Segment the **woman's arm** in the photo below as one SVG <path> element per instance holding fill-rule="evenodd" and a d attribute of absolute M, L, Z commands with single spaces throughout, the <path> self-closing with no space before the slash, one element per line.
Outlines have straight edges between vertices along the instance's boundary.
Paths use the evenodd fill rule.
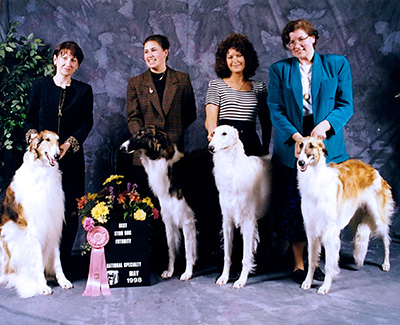
<path fill-rule="evenodd" d="M 208 133 L 207 137 L 208 141 L 211 141 L 214 129 L 216 128 L 218 124 L 218 120 L 219 108 L 217 105 L 213 104 L 207 104 L 205 109 L 206 109 L 205 127 Z"/>

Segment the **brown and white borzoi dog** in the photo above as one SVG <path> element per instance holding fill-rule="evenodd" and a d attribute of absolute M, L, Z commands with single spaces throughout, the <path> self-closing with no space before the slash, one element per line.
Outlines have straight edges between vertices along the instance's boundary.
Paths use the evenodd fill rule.
<path fill-rule="evenodd" d="M 242 270 L 239 279 L 234 283 L 233 288 L 241 288 L 245 286 L 250 272 L 255 268 L 253 255 L 256 251 L 259 239 L 257 224 L 257 220 L 265 215 L 268 204 L 270 191 L 270 161 L 268 157 L 247 156 L 244 151 L 243 145 L 239 138 L 238 130 L 228 125 L 221 125 L 214 130 L 212 139 L 208 147 L 213 156 L 214 167 L 213 171 L 218 191 L 223 220 L 224 258 L 224 265 L 222 274 L 217 281 L 217 285 L 224 285 L 228 282 L 231 264 L 232 245 L 234 228 L 240 228 L 243 239 L 243 249 Z"/>
<path fill-rule="evenodd" d="M 188 280 L 192 277 L 193 271 L 193 267 L 197 258 L 197 247 L 195 219 L 194 213 L 187 203 L 183 195 L 182 187 L 175 179 L 177 164 L 183 158 L 183 154 L 178 151 L 176 146 L 164 131 L 153 126 L 149 126 L 139 130 L 137 134 L 121 145 L 121 150 L 130 153 L 138 150 L 141 154 L 141 162 L 148 176 L 149 184 L 154 194 L 158 199 L 160 203 L 162 220 L 165 224 L 169 258 L 168 269 L 162 273 L 161 278 L 171 278 L 174 272 L 175 257 L 180 244 L 180 228 L 183 232 L 185 246 L 186 268 L 179 280 L 184 281 Z"/>
<path fill-rule="evenodd" d="M 325 266 L 325 280 L 317 293 L 324 294 L 329 292 L 333 278 L 339 273 L 338 265 L 340 246 L 340 232 L 348 223 L 355 232 L 354 243 L 354 258 L 357 266 L 362 266 L 367 252 L 370 236 L 377 236 L 382 238 L 384 249 L 384 260 L 381 268 L 385 271 L 390 270 L 389 251 L 390 240 L 389 233 L 389 227 L 394 208 L 394 204 L 390 186 L 372 166 L 366 164 L 359 160 L 351 159 L 339 164 L 334 163 L 326 164 L 326 158 L 327 152 L 322 141 L 307 136 L 296 143 L 298 153 L 300 152 L 297 165 L 298 171 L 298 183 L 302 201 L 301 206 L 308 242 L 308 255 L 309 263 L 307 276 L 302 285 L 302 289 L 306 290 L 311 287 L 315 266 L 318 262 L 321 244 L 324 246 L 326 259 Z"/>
<path fill-rule="evenodd" d="M 55 133 L 48 131 L 42 131 L 31 142 L 23 158 L 23 163 L 16 173 L 6 193 L 0 213 L 0 282 L 10 287 L 15 287 L 19 295 L 24 298 L 30 297 L 38 294 L 47 295 L 52 293 L 51 288 L 47 285 L 45 275 L 55 275 L 60 287 L 67 289 L 74 287 L 66 278 L 63 272 L 60 260 L 59 246 L 64 220 L 64 193 L 62 189 L 61 176 L 57 160 L 60 154 L 58 143 L 58 137 Z"/>

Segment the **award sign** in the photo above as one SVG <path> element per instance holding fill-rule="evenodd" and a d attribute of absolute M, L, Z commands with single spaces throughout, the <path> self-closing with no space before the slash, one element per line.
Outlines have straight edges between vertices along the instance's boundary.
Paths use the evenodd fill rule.
<path fill-rule="evenodd" d="M 92 246 L 91 253 L 89 271 L 87 283 L 85 290 L 82 296 L 99 296 L 100 292 L 104 295 L 111 295 L 111 293 L 108 282 L 107 275 L 104 247 L 109 241 L 109 234 L 106 228 L 100 226 L 96 226 L 90 230 L 87 234 L 87 242 Z"/>

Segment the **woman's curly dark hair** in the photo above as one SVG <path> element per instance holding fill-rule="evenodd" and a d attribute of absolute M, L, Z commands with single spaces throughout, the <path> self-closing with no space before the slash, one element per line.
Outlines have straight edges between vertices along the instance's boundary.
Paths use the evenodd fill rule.
<path fill-rule="evenodd" d="M 226 55 L 228 51 L 232 48 L 239 52 L 244 56 L 245 62 L 245 67 L 243 73 L 245 80 L 249 80 L 250 77 L 254 76 L 259 64 L 257 53 L 254 48 L 252 44 L 246 36 L 238 33 L 234 33 L 229 35 L 226 39 L 219 44 L 217 51 L 215 55 L 215 72 L 219 78 L 228 78 L 231 76 L 231 72 L 227 65 Z"/>

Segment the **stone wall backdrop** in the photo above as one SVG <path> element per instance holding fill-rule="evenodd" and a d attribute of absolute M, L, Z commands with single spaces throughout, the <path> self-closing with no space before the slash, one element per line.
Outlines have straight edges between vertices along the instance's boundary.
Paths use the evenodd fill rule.
<path fill-rule="evenodd" d="M 335 53 L 345 55 L 351 64 L 354 83 L 354 101 L 355 113 L 345 130 L 348 151 L 351 157 L 359 158 L 376 167 L 392 186 L 395 199 L 400 205 L 400 140 L 400 98 L 395 98 L 400 89 L 400 1 L 394 0 L 173 0 L 1 0 L 1 36 L 7 27 L 7 16 L 10 22 L 19 22 L 18 32 L 27 35 L 32 33 L 52 48 L 62 41 L 75 39 L 83 48 L 85 59 L 75 78 L 91 84 L 94 91 L 94 127 L 85 144 L 87 173 L 87 191 L 97 191 L 106 176 L 113 172 L 112 153 L 129 135 L 126 123 L 125 103 L 128 78 L 143 72 L 146 68 L 142 53 L 142 42 L 150 34 L 159 33 L 167 35 L 171 43 L 169 64 L 172 68 L 187 72 L 191 77 L 196 97 L 198 114 L 197 120 L 188 131 L 186 140 L 191 151 L 205 148 L 207 144 L 204 126 L 204 103 L 208 81 L 214 78 L 214 55 L 217 44 L 233 31 L 246 34 L 253 43 L 259 55 L 260 67 L 255 78 L 268 83 L 268 69 L 272 63 L 290 55 L 281 45 L 280 32 L 289 20 L 303 18 L 310 20 L 320 33 L 317 51 L 321 53 Z M 398 208 L 392 229 L 395 238 L 400 236 Z"/>

